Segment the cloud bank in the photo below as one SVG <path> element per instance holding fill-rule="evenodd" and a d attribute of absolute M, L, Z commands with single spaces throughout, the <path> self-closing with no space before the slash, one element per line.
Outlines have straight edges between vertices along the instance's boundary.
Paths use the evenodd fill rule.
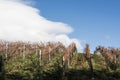
<path fill-rule="evenodd" d="M 28 0 L 26 0 L 24 4 L 23 0 L 0 0 L 0 39 L 11 41 L 22 41 L 41 42 L 46 42 L 53 41 L 57 42 L 58 41 L 62 42 L 65 46 L 68 46 L 70 43 L 75 42 L 77 46 L 78 50 L 82 49 L 82 47 L 79 40 L 75 39 L 70 39 L 68 36 L 68 34 L 72 33 L 74 29 L 67 24 L 60 22 L 56 22 L 45 19 L 47 18 L 42 17 L 39 10 L 30 6 L 26 4 L 26 1 L 29 3 Z"/>

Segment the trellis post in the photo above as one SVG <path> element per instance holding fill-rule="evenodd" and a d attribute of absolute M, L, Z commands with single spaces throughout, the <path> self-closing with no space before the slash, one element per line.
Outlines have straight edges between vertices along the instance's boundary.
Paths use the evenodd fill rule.
<path fill-rule="evenodd" d="M 65 59 L 63 55 L 62 60 L 62 64 L 64 67 L 64 63 Z"/>
<path fill-rule="evenodd" d="M 49 62 L 51 59 L 51 55 L 50 50 L 51 52 L 50 46 L 49 49 Z"/>
<path fill-rule="evenodd" d="M 62 71 L 63 70 L 62 76 L 62 80 L 64 80 L 65 74 L 65 57 L 63 55 L 62 59 L 62 63 L 63 67 Z"/>
<path fill-rule="evenodd" d="M 7 61 L 8 58 L 8 43 L 6 43 L 5 48 L 5 57 Z"/>
<path fill-rule="evenodd" d="M 38 55 L 38 53 L 37 46 L 36 44 L 35 51 L 37 57 Z"/>
<path fill-rule="evenodd" d="M 25 48 L 26 48 L 24 44 L 23 49 L 22 55 L 24 61 L 25 59 Z"/>
<path fill-rule="evenodd" d="M 42 55 L 41 50 L 39 50 L 39 54 L 40 64 L 41 66 L 42 60 Z"/>
<path fill-rule="evenodd" d="M 70 58 L 68 56 L 68 68 L 70 64 Z"/>

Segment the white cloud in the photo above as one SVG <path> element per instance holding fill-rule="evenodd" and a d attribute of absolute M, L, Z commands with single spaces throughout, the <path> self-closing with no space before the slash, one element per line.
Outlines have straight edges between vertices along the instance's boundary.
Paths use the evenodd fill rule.
<path fill-rule="evenodd" d="M 26 4 L 30 0 L 25 0 L 25 3 L 24 2 L 23 4 L 23 0 L 0 0 L 0 39 L 8 40 L 12 41 L 14 40 L 31 41 L 40 41 L 44 42 L 51 41 L 60 41 L 66 45 L 67 46 L 72 42 L 74 41 L 79 49 L 82 48 L 79 40 L 75 39 L 70 39 L 68 36 L 69 33 L 73 32 L 73 28 L 72 28 L 67 24 L 60 22 L 55 22 L 48 20 L 40 15 L 40 11 L 37 9 L 30 6 Z"/>
<path fill-rule="evenodd" d="M 76 39 L 71 39 L 67 35 L 58 35 L 55 37 L 56 41 L 59 41 L 63 43 L 64 45 L 68 45 L 73 42 L 76 44 L 77 47 L 79 49 L 79 51 L 82 51 L 82 47 L 79 40 Z M 80 50 L 81 49 L 81 50 Z"/>

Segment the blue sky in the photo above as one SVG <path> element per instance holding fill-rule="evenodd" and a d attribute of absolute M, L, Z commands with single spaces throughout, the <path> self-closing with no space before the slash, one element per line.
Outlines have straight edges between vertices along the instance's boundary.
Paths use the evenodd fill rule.
<path fill-rule="evenodd" d="M 86 43 L 90 44 L 91 50 L 93 51 L 96 46 L 101 45 L 108 47 L 108 46 L 119 47 L 120 47 L 120 42 L 119 44 L 120 39 L 119 37 L 120 31 L 119 33 L 120 27 L 120 0 L 35 0 L 36 4 L 33 6 L 35 7 L 39 9 L 40 9 L 40 14 L 49 20 L 56 21 L 58 21 L 66 23 L 70 25 L 74 30 L 75 31 L 70 34 L 69 33 L 69 37 L 74 38 L 76 38 L 80 40 L 82 44 L 83 48 L 84 47 Z"/>
<path fill-rule="evenodd" d="M 21 41 L 42 42 L 50 42 L 48 41 L 58 42 L 58 41 L 62 43 L 67 47 L 73 42 L 75 42 L 78 50 L 81 52 L 85 46 L 86 42 L 90 45 L 91 51 L 92 53 L 97 45 L 101 45 L 107 47 L 111 46 L 113 47 L 120 48 L 120 42 L 119 44 L 120 39 L 119 37 L 120 31 L 119 33 L 120 27 L 120 0 L 0 0 L 0 39 L 6 40 L 9 41 Z"/>

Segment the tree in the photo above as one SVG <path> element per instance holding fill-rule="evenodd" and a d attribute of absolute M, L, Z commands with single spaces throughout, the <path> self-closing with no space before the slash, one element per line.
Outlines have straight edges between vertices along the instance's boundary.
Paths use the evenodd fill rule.
<path fill-rule="evenodd" d="M 88 62 L 91 72 L 93 78 L 93 65 L 92 64 L 90 51 L 89 44 L 86 44 L 85 50 L 86 56 L 86 58 Z"/>

